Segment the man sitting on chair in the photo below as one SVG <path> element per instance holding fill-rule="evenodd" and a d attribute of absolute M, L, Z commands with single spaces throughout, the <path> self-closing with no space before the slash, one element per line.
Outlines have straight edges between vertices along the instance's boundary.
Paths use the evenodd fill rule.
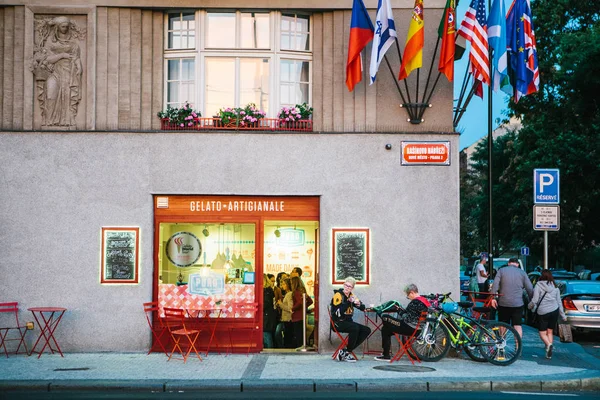
<path fill-rule="evenodd" d="M 339 361 L 356 362 L 356 361 L 351 352 L 356 348 L 369 336 L 371 329 L 352 320 L 355 307 L 364 312 L 366 307 L 352 292 L 356 282 L 353 277 L 347 277 L 343 285 L 343 289 L 334 290 L 334 295 L 331 302 L 331 317 L 338 331 L 349 334 L 347 347 L 339 351 L 337 357 Z"/>
<path fill-rule="evenodd" d="M 427 311 L 430 304 L 427 299 L 419 295 L 418 289 L 415 284 L 409 284 L 404 289 L 407 299 L 411 300 L 404 312 L 401 312 L 398 319 L 386 314 L 381 315 L 383 323 L 381 330 L 383 352 L 381 356 L 374 357 L 377 361 L 390 361 L 391 357 L 391 337 L 396 333 L 402 335 L 409 336 L 413 334 L 416 328 L 419 319 L 422 313 Z"/>

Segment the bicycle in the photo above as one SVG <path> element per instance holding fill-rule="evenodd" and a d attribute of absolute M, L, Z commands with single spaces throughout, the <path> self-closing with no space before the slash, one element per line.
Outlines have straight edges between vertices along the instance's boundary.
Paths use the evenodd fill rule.
<path fill-rule="evenodd" d="M 468 315 L 463 310 L 471 307 L 470 302 L 447 302 L 450 293 L 424 296 L 431 301 L 432 305 L 429 309 L 426 321 L 420 333 L 411 348 L 422 361 L 437 361 L 445 357 L 451 346 L 459 350 L 464 350 L 469 357 L 476 361 L 487 361 L 495 365 L 510 365 L 518 359 L 522 352 L 522 345 L 520 336 L 512 326 L 501 322 L 493 321 L 479 320 Z M 463 312 L 457 312 L 460 304 Z M 475 310 L 481 312 L 486 310 Z"/>

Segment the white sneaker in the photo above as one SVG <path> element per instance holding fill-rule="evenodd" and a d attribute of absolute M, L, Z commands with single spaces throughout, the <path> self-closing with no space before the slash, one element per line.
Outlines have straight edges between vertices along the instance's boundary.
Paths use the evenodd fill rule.
<path fill-rule="evenodd" d="M 357 361 L 354 357 L 350 352 L 346 352 L 345 356 L 343 361 L 348 362 L 349 362 L 353 363 Z"/>
<path fill-rule="evenodd" d="M 391 358 L 390 356 L 380 355 L 373 358 L 377 361 L 390 362 Z"/>
<path fill-rule="evenodd" d="M 553 351 L 553 345 L 549 345 L 546 350 L 546 357 L 547 359 L 551 359 Z"/>
<path fill-rule="evenodd" d="M 344 356 L 345 358 L 346 352 L 343 350 L 339 350 L 338 354 L 337 355 L 337 360 L 340 361 L 344 361 Z"/>

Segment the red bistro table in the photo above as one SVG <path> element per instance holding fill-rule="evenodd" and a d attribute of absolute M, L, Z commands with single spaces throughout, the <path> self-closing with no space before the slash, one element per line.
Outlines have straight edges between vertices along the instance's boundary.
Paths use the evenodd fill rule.
<path fill-rule="evenodd" d="M 32 312 L 32 313 L 41 331 L 39 336 L 32 349 L 30 355 L 34 353 L 39 353 L 38 358 L 40 358 L 46 347 L 48 347 L 53 355 L 56 350 L 63 358 L 63 354 L 54 336 L 54 333 L 61 320 L 63 315 L 67 309 L 58 307 L 33 307 L 27 309 Z M 41 340 L 44 344 L 39 352 L 34 351 Z M 51 341 L 55 343 L 56 348 L 52 347 Z"/>
<path fill-rule="evenodd" d="M 221 317 L 221 313 L 224 308 L 218 307 L 214 307 L 210 308 L 186 308 L 185 311 L 189 318 L 196 318 L 205 321 L 209 328 L 211 335 L 207 347 L 205 355 L 207 357 L 213 340 L 215 338 L 215 334 L 218 322 Z M 218 345 L 218 338 L 217 340 L 217 347 Z M 218 351 L 220 355 L 220 351 L 218 350 Z M 214 316 L 212 315 L 217 314 Z"/>
<path fill-rule="evenodd" d="M 365 321 L 364 325 L 372 327 L 371 332 L 368 336 L 363 343 L 363 355 L 377 354 L 381 354 L 381 349 L 374 350 L 369 348 L 369 338 L 374 334 L 382 328 L 383 322 L 374 311 L 368 308 L 363 311 Z M 373 312 L 374 316 L 374 319 L 368 314 Z"/>

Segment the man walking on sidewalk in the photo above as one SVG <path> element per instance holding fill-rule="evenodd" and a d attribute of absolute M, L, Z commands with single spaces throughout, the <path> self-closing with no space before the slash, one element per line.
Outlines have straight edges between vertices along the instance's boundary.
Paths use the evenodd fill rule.
<path fill-rule="evenodd" d="M 517 258 L 510 258 L 507 267 L 500 268 L 497 273 L 492 288 L 492 293 L 501 295 L 498 300 L 495 299 L 491 301 L 491 306 L 498 309 L 498 320 L 512 325 L 523 338 L 522 323 L 522 319 L 524 303 L 523 298 L 523 290 L 526 290 L 530 299 L 533 295 L 533 287 L 529 279 L 524 271 L 520 269 Z"/>

